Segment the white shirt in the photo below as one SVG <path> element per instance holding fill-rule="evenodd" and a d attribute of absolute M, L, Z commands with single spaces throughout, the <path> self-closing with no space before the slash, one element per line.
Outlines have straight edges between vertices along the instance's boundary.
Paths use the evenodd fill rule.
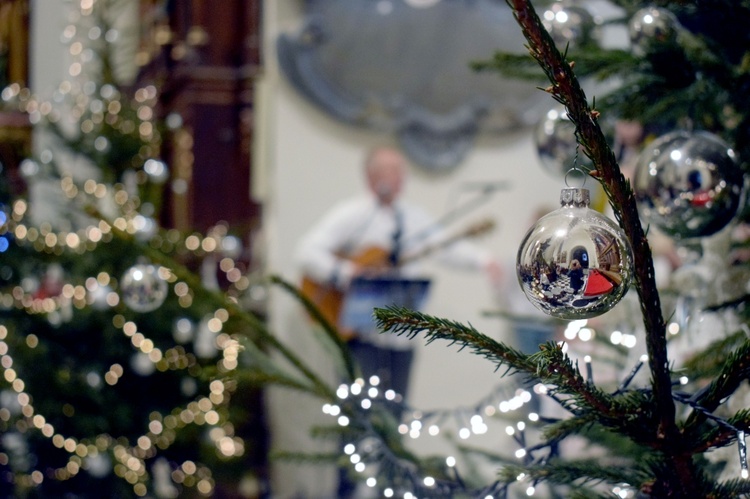
<path fill-rule="evenodd" d="M 302 238 L 296 252 L 295 259 L 302 272 L 308 277 L 319 283 L 333 285 L 340 289 L 346 289 L 354 276 L 356 265 L 349 260 L 369 248 L 377 247 L 387 252 L 391 251 L 397 226 L 397 212 L 401 219 L 400 256 L 406 259 L 428 248 L 436 248 L 425 257 L 434 255 L 441 263 L 457 268 L 479 270 L 491 261 L 490 255 L 467 241 L 460 240 L 438 247 L 446 238 L 453 235 L 439 226 L 434 218 L 421 208 L 404 201 L 398 201 L 392 206 L 383 206 L 374 195 L 341 201 L 325 214 Z M 402 349 L 412 347 L 408 339 L 394 335 L 369 334 L 361 339 L 385 346 Z M 400 275 L 410 277 L 421 276 L 423 257 L 399 266 Z"/>
<path fill-rule="evenodd" d="M 401 256 L 406 259 L 422 250 L 438 245 L 450 235 L 422 208 L 401 200 L 393 206 L 382 206 L 373 195 L 344 201 L 336 205 L 316 224 L 305 235 L 298 246 L 295 259 L 302 271 L 311 278 L 322 283 L 332 283 L 344 290 L 353 277 L 355 266 L 349 259 L 372 247 L 378 247 L 390 252 L 393 245 L 393 236 L 396 229 L 396 209 L 402 218 Z M 440 262 L 452 267 L 473 270 L 479 270 L 490 261 L 490 256 L 469 242 L 460 240 L 435 250 L 434 255 Z M 421 269 L 421 258 L 401 266 L 402 274 L 411 276 L 418 275 Z"/>

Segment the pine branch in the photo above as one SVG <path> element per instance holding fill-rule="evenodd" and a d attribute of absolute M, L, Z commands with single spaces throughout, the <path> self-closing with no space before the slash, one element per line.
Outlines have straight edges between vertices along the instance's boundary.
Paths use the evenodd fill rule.
<path fill-rule="evenodd" d="M 500 479 L 509 482 L 515 481 L 518 476 L 523 474 L 532 481 L 543 480 L 550 483 L 564 485 L 570 485 L 577 488 L 579 494 L 584 492 L 583 484 L 596 484 L 604 482 L 613 484 L 622 483 L 638 484 L 648 479 L 649 474 L 635 463 L 629 463 L 625 466 L 623 462 L 605 458 L 574 461 L 568 460 L 552 459 L 541 464 L 532 466 L 509 465 L 503 468 L 500 473 Z M 587 497 L 611 497 L 611 495 L 584 496 Z M 588 492 L 596 494 L 593 490 Z"/>
<path fill-rule="evenodd" d="M 746 409 L 737 413 L 727 420 L 723 420 L 714 416 L 714 420 L 720 423 L 714 426 L 703 436 L 702 440 L 695 450 L 697 452 L 705 452 L 710 450 L 724 447 L 729 445 L 737 440 L 738 431 L 743 431 L 748 432 L 750 429 L 750 410 Z"/>
<path fill-rule="evenodd" d="M 584 93 L 573 71 L 572 66 L 557 49 L 530 2 L 526 0 L 508 0 L 529 44 L 528 49 L 550 79 L 551 86 L 546 89 L 554 98 L 566 106 L 570 119 L 576 126 L 578 139 L 586 155 L 591 158 L 596 169 L 592 176 L 598 178 L 607 193 L 615 215 L 633 247 L 635 281 L 643 314 L 656 409 L 659 416 L 659 424 L 655 431 L 657 438 L 668 442 L 679 439 L 675 418 L 675 408 L 671 395 L 671 380 L 667 353 L 665 324 L 661 312 L 660 298 L 656 286 L 651 251 L 640 221 L 632 189 L 620 171 L 614 154 L 608 145 L 605 137 L 597 122 L 599 113 L 589 107 Z"/>
<path fill-rule="evenodd" d="M 726 361 L 721 372 L 714 381 L 690 400 L 705 411 L 712 412 L 728 397 L 735 392 L 741 383 L 750 377 L 750 340 L 746 340 L 743 345 L 732 354 Z M 685 425 L 685 432 L 695 431 L 707 418 L 706 414 L 702 411 L 694 411 L 688 419 Z"/>
<path fill-rule="evenodd" d="M 412 339 L 423 333 L 428 344 L 436 340 L 445 340 L 471 350 L 474 354 L 481 355 L 495 364 L 497 370 L 504 366 L 510 373 L 523 372 L 535 379 L 552 386 L 550 393 L 562 406 L 579 418 L 572 426 L 595 423 L 620 432 L 645 445 L 656 446 L 659 439 L 648 429 L 655 426 L 655 416 L 649 408 L 653 402 L 646 393 L 638 391 L 615 396 L 609 395 L 584 379 L 578 368 L 564 352 L 561 346 L 551 342 L 540 346 L 540 351 L 531 355 L 524 354 L 479 332 L 474 328 L 450 320 L 432 317 L 423 313 L 398 307 L 376 308 L 374 312 L 378 328 L 382 331 L 407 336 Z"/>
<path fill-rule="evenodd" d="M 734 351 L 747 341 L 747 335 L 745 331 L 740 330 L 732 334 L 709 344 L 702 351 L 686 360 L 683 364 L 689 379 L 705 379 L 718 377 L 726 361 Z"/>
<path fill-rule="evenodd" d="M 734 479 L 725 482 L 714 487 L 715 497 L 724 499 L 745 498 L 750 494 L 750 481 L 746 479 Z"/>
<path fill-rule="evenodd" d="M 267 345 L 273 348 L 280 354 L 312 384 L 311 393 L 330 400 L 335 399 L 335 391 L 322 379 L 297 355 L 268 330 L 264 322 L 258 317 L 242 308 L 219 292 L 210 290 L 205 287 L 199 276 L 176 260 L 149 245 L 138 242 L 133 235 L 124 230 L 120 229 L 103 215 L 99 210 L 92 206 L 85 206 L 86 213 L 108 224 L 113 235 L 119 239 L 134 245 L 140 250 L 138 254 L 143 254 L 153 261 L 167 268 L 179 279 L 187 283 L 190 288 L 196 292 L 196 298 L 226 309 L 230 315 L 240 321 L 252 331 L 255 339 L 244 331 L 238 332 L 252 340 L 260 339 Z"/>
<path fill-rule="evenodd" d="M 295 297 L 301 303 L 316 322 L 320 324 L 326 334 L 334 343 L 337 347 L 344 361 L 344 365 L 349 379 L 353 380 L 356 376 L 356 368 L 351 354 L 349 350 L 346 346 L 335 326 L 328 321 L 314 303 L 305 296 L 295 287 L 279 276 L 271 276 L 271 282 L 281 286 L 286 291 Z"/>
<path fill-rule="evenodd" d="M 530 356 L 496 341 L 473 328 L 450 320 L 432 317 L 422 313 L 399 307 L 394 306 L 386 308 L 375 308 L 374 313 L 377 327 L 384 332 L 389 331 L 399 335 L 404 334 L 412 339 L 423 332 L 428 344 L 439 339 L 446 340 L 453 344 L 459 344 L 462 348 L 469 348 L 475 353 L 483 356 L 497 365 L 496 369 L 506 366 L 508 373 L 524 372 L 537 378 L 537 365 Z"/>

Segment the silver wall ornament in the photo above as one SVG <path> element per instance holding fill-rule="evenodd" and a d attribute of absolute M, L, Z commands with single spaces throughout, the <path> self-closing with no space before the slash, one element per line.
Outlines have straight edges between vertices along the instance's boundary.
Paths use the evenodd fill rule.
<path fill-rule="evenodd" d="M 311 0 L 306 3 L 305 21 L 297 32 L 280 35 L 277 40 L 277 53 L 282 72 L 298 92 L 332 116 L 344 122 L 394 133 L 405 152 L 415 163 L 431 170 L 448 171 L 457 166 L 471 148 L 478 132 L 501 133 L 515 127 L 534 124 L 545 110 L 540 108 L 546 97 L 531 82 L 500 77 L 496 72 L 476 72 L 470 68 L 471 61 L 490 60 L 495 52 L 526 54 L 523 39 L 509 7 L 503 2 L 487 0 Z"/>

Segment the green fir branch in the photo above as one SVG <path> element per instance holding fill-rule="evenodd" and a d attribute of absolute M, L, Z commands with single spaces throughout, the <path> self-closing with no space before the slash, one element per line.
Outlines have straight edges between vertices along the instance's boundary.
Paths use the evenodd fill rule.
<path fill-rule="evenodd" d="M 578 493 L 597 493 L 590 489 L 586 492 L 585 485 L 597 485 L 603 483 L 618 484 L 622 483 L 639 484 L 649 479 L 649 474 L 636 463 L 625 463 L 603 457 L 596 459 L 572 460 L 552 459 L 541 464 L 533 465 L 509 465 L 500 470 L 499 475 L 500 479 L 509 483 L 514 482 L 518 476 L 525 475 L 525 480 L 542 481 L 558 485 L 569 485 L 576 488 Z M 579 496 L 580 497 L 611 497 L 611 495 Z"/>
<path fill-rule="evenodd" d="M 654 435 L 648 429 L 655 425 L 654 414 L 649 408 L 653 401 L 642 392 L 627 392 L 616 397 L 608 395 L 586 380 L 561 347 L 552 342 L 540 346 L 540 351 L 531 355 L 524 354 L 479 332 L 474 328 L 450 320 L 433 317 L 423 313 L 399 307 L 375 308 L 374 313 L 378 328 L 383 331 L 406 336 L 412 339 L 423 333 L 428 345 L 436 340 L 446 340 L 452 345 L 457 343 L 461 349 L 467 348 L 477 355 L 481 355 L 496 365 L 497 370 L 504 367 L 510 373 L 522 372 L 541 382 L 552 386 L 550 392 L 563 407 L 586 422 L 598 421 L 602 425 L 618 430 L 642 443 L 654 445 Z"/>
<path fill-rule="evenodd" d="M 750 340 L 746 340 L 742 346 L 735 351 L 725 362 L 721 372 L 694 400 L 695 404 L 701 407 L 703 411 L 711 412 L 721 405 L 725 399 L 734 393 L 740 385 L 750 377 Z M 685 433 L 695 431 L 708 417 L 701 411 L 695 410 L 690 415 L 685 425 Z"/>
<path fill-rule="evenodd" d="M 274 275 L 270 277 L 271 282 L 279 286 L 301 303 L 316 323 L 320 324 L 326 335 L 337 347 L 342 357 L 348 378 L 353 381 L 357 375 L 357 369 L 351 354 L 335 325 L 332 324 L 322 313 L 319 308 L 296 287 L 278 275 Z"/>
<path fill-rule="evenodd" d="M 499 52 L 493 54 L 492 59 L 483 61 L 475 61 L 470 64 L 471 69 L 479 72 L 486 71 L 494 71 L 510 78 L 527 80 L 532 81 L 540 81 L 540 75 L 538 66 L 535 61 L 526 54 L 515 54 Z"/>
<path fill-rule="evenodd" d="M 699 379 L 706 379 L 718 377 L 729 356 L 743 344 L 747 341 L 747 335 L 744 331 L 740 330 L 732 334 L 713 342 L 706 346 L 703 350 L 689 358 L 683 362 L 683 367 L 688 378 L 692 380 Z"/>
<path fill-rule="evenodd" d="M 405 335 L 412 339 L 424 332 L 427 344 L 437 340 L 446 340 L 453 344 L 459 344 L 461 349 L 468 348 L 474 353 L 482 356 L 496 364 L 496 369 L 503 367 L 507 369 L 506 373 L 524 372 L 536 377 L 538 372 L 537 366 L 530 356 L 496 341 L 473 328 L 454 321 L 434 317 L 415 311 L 400 307 L 393 306 L 386 308 L 375 308 L 374 313 L 377 327 L 384 332 L 391 332 L 398 335 Z"/>
<path fill-rule="evenodd" d="M 746 498 L 750 495 L 750 480 L 740 478 L 736 478 L 716 485 L 714 488 L 714 497 L 723 499 Z"/>
<path fill-rule="evenodd" d="M 724 447 L 732 444 L 737 441 L 738 431 L 743 431 L 748 432 L 750 429 L 750 410 L 746 409 L 738 412 L 726 420 L 715 418 L 715 421 L 721 423 L 710 427 L 710 429 L 702 435 L 702 440 L 696 450 L 696 452 L 703 452 Z"/>

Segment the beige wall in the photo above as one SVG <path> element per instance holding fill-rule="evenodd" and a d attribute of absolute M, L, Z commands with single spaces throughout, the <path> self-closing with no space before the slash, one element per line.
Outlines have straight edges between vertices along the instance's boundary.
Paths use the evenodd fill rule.
<path fill-rule="evenodd" d="M 332 203 L 363 190 L 359 167 L 364 149 L 374 144 L 393 141 L 393 137 L 351 127 L 335 121 L 312 106 L 295 92 L 279 73 L 275 60 L 274 43 L 278 33 L 297 27 L 302 2 L 284 0 L 265 4 L 265 72 L 260 86 L 255 163 L 264 182 L 256 191 L 264 203 L 264 224 L 268 245 L 268 268 L 294 282 L 300 277 L 292 264 L 292 254 L 299 237 Z M 462 164 L 448 175 L 434 176 L 414 167 L 406 195 L 439 215 L 451 207 L 459 184 L 473 181 L 508 180 L 512 188 L 497 194 L 468 220 L 489 216 L 498 223 L 495 232 L 476 241 L 491 250 L 498 259 L 513 266 L 518 245 L 527 228 L 534 209 L 540 204 L 557 204 L 562 181 L 553 178 L 539 166 L 528 130 L 519 130 L 503 136 L 483 137 Z M 443 408 L 474 404 L 502 380 L 488 361 L 444 344 L 433 344 L 426 348 L 419 341 L 412 385 L 412 402 L 419 408 Z M 481 331 L 499 339 L 505 337 L 505 327 L 499 319 L 483 317 L 482 312 L 495 308 L 498 302 L 484 276 L 430 266 L 430 270 L 435 280 L 427 312 L 443 317 L 471 323 Z M 327 372 L 327 357 L 320 352 L 313 354 L 315 345 L 295 303 L 282 293 L 273 292 L 270 305 L 272 327 L 289 343 L 298 345 L 309 359 Z M 305 405 L 297 399 L 275 395 L 271 400 L 276 442 L 282 445 L 304 445 L 305 432 L 300 426 L 320 414 L 320 402 L 312 401 Z M 313 470 L 306 474 L 298 468 L 280 467 L 277 490 L 282 498 L 301 489 L 308 494 L 323 493 L 330 484 Z"/>

